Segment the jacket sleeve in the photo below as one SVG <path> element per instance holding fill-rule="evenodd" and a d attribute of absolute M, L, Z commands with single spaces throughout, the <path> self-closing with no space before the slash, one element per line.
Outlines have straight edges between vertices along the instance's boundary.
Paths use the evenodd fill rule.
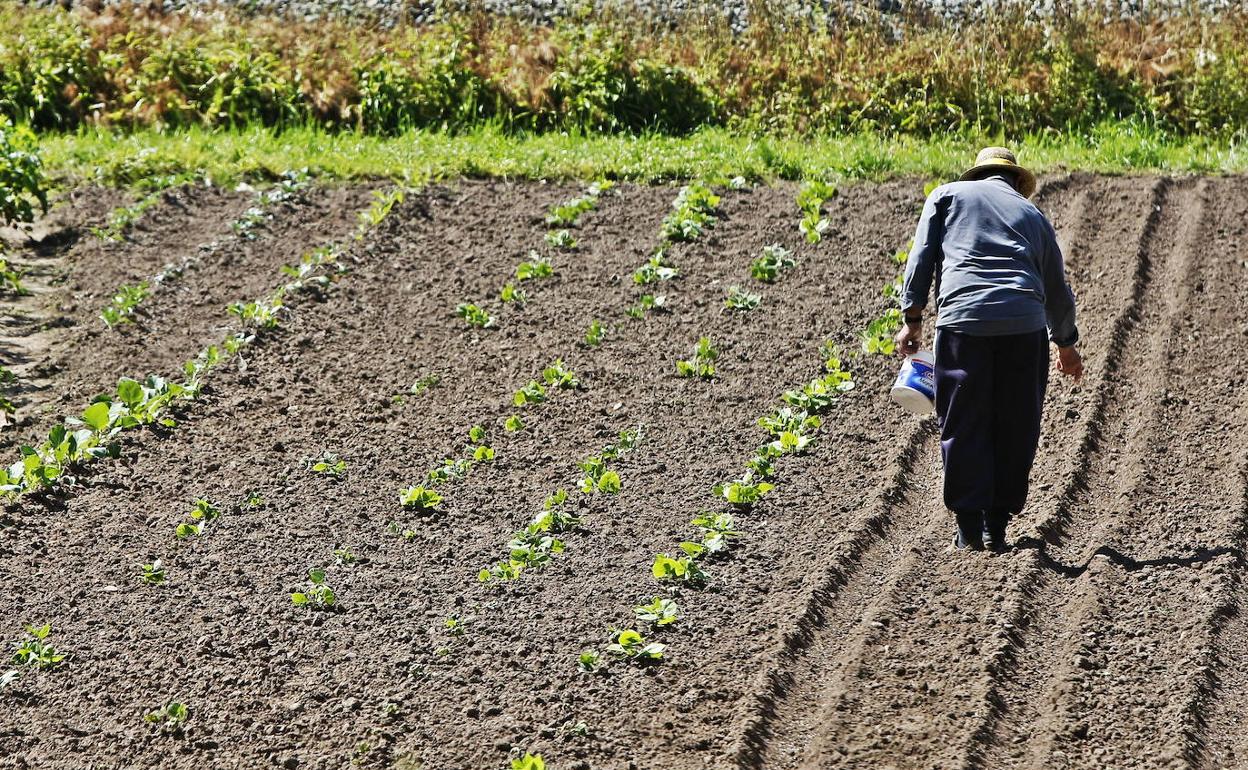
<path fill-rule="evenodd" d="M 1075 344 L 1080 338 L 1076 323 L 1075 298 L 1066 278 L 1063 255 L 1057 242 L 1055 231 L 1048 219 L 1043 217 L 1044 253 L 1041 260 L 1041 267 L 1045 293 L 1045 307 L 1050 340 L 1059 347 L 1063 347 Z"/>
<path fill-rule="evenodd" d="M 906 263 L 901 300 L 902 311 L 914 307 L 927 307 L 934 272 L 941 260 L 944 229 L 944 211 L 938 200 L 941 192 L 939 188 L 927 197 Z"/>

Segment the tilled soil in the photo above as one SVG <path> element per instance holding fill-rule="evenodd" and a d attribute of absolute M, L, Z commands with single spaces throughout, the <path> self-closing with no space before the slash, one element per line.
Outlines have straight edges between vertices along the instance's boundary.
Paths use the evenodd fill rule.
<path fill-rule="evenodd" d="M 1240 615 L 1246 478 L 1244 375 L 1226 341 L 1243 337 L 1248 275 L 1238 253 L 1248 219 L 1248 182 L 1240 178 L 1155 179 L 1073 176 L 1047 180 L 1036 198 L 1058 227 L 1079 301 L 1088 375 L 1077 385 L 1053 375 L 1030 507 L 1010 531 L 1017 547 L 1006 555 L 950 554 L 933 424 L 905 417 L 885 398 L 896 361 L 869 357 L 851 361 L 858 387 L 836 405 L 811 453 L 782 461 L 778 489 L 738 523 L 744 535 L 728 556 L 708 560 L 709 587 L 668 589 L 650 577 L 651 560 L 693 534 L 689 521 L 700 509 L 719 510 L 710 486 L 737 474 L 765 434 L 754 424 L 782 392 L 820 374 L 823 340 L 854 348 L 857 332 L 889 305 L 880 289 L 897 271 L 889 255 L 908 241 L 922 200 L 917 181 L 847 187 L 826 206 L 833 228 L 816 247 L 801 242 L 791 186 L 724 192 L 721 222 L 701 240 L 669 252 L 682 276 L 660 287 L 670 310 L 631 320 L 622 312 L 639 294 L 629 275 L 650 253 L 676 190 L 621 185 L 581 220 L 576 251 L 556 253 L 543 243 L 545 210 L 580 191 L 573 186 L 466 182 L 421 191 L 347 254 L 348 273 L 320 301 L 300 300 L 282 327 L 249 350 L 245 368 L 220 372 L 171 432 L 129 436 L 121 462 L 106 462 L 55 506 L 11 509 L 0 532 L 0 634 L 17 640 L 23 623 L 52 623 L 51 641 L 71 656 L 59 670 L 27 674 L 0 693 L 0 767 L 314 767 L 501 768 L 525 750 L 542 754 L 551 768 L 1104 768 L 1236 767 L 1248 761 L 1242 729 L 1248 685 L 1236 662 L 1248 641 Z M 78 312 L 47 375 L 48 421 L 125 374 L 166 373 L 232 325 L 222 306 L 280 284 L 277 266 L 350 229 L 368 190 L 313 191 L 221 269 L 195 271 L 179 294 L 156 295 L 143 325 L 121 332 L 84 329 L 92 313 Z M 574 488 L 579 461 L 634 425 L 645 424 L 644 442 L 618 464 L 622 493 L 578 499 L 583 523 L 548 567 L 501 586 L 476 579 L 557 487 Z M 153 226 L 109 257 L 76 245 L 65 254 L 67 304 L 93 308 L 112 286 L 158 269 L 170 253 L 227 232 L 238 200 L 201 200 L 196 229 Z M 668 646 L 663 664 L 644 668 L 613 661 L 604 675 L 577 672 L 578 653 L 605 645 L 609 628 L 634 626 L 632 606 L 657 595 L 677 598 L 684 616 L 674 628 L 645 632 Z M 421 518 L 401 510 L 396 493 L 446 457 L 461 455 L 471 425 L 486 426 L 498 457 L 447 486 L 441 512 Z M 577 373 L 582 386 L 520 411 L 510 395 L 557 357 Z M 527 284 L 524 308 L 498 303 L 498 290 L 531 248 L 553 255 L 556 277 Z M 792 247 L 799 264 L 769 287 L 750 281 L 749 262 L 772 241 Z M 673 367 L 706 334 L 722 352 L 715 381 L 677 379 Z M 201 539 L 179 544 L 172 534 L 198 496 L 218 502 L 226 513 Z M 323 566 L 340 602 L 333 612 L 295 608 L 288 596 Z M 178 730 L 147 724 L 142 717 L 170 700 L 189 704 L 191 718 Z M 498 329 L 471 330 L 452 311 L 471 300 L 496 313 Z M 747 315 L 722 311 L 730 285 L 750 286 L 764 301 Z M 349 464 L 339 482 L 309 472 L 306 462 L 330 450 Z M 138 566 L 160 557 L 169 568 L 165 586 L 139 583 Z M 582 343 L 593 318 L 611 329 L 601 348 Z M 507 434 L 502 420 L 518 410 L 527 429 Z M 411 383 L 432 374 L 438 385 L 412 396 Z M 359 558 L 339 566 L 332 552 L 345 547 Z"/>

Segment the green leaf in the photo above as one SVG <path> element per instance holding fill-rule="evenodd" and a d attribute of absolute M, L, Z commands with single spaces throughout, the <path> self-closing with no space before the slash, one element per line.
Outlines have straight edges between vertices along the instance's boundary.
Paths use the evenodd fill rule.
<path fill-rule="evenodd" d="M 102 402 L 98 402 L 88 407 L 82 414 L 82 418 L 84 422 L 97 432 L 104 432 L 108 427 L 110 422 L 109 415 L 109 405 Z"/>
<path fill-rule="evenodd" d="M 118 381 L 117 392 L 118 398 L 131 409 L 133 409 L 144 401 L 144 395 L 142 385 L 133 379 L 124 378 Z"/>
<path fill-rule="evenodd" d="M 326 577 L 325 571 L 321 569 L 313 569 L 308 572 L 310 582 L 317 584 L 324 584 Z"/>
<path fill-rule="evenodd" d="M 302 606 L 308 604 L 309 600 L 308 596 L 304 593 L 300 592 L 293 592 L 291 595 L 291 599 L 294 604 L 298 606 Z"/>

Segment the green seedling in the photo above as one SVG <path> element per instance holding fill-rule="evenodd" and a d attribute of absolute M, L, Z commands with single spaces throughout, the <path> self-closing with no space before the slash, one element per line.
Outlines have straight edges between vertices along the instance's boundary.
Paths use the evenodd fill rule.
<path fill-rule="evenodd" d="M 273 217 L 260 207 L 251 207 L 245 211 L 240 218 L 231 222 L 230 227 L 236 235 L 246 240 L 254 240 L 257 236 L 255 231 L 261 225 L 270 220 Z"/>
<path fill-rule="evenodd" d="M 546 770 L 545 763 L 540 754 L 534 755 L 526 752 L 523 756 L 517 759 L 512 759 L 510 765 L 510 770 Z"/>
<path fill-rule="evenodd" d="M 101 311 L 100 316 L 108 328 L 112 328 L 123 323 L 132 323 L 139 306 L 151 293 L 149 283 L 145 281 L 132 286 L 122 285 L 112 298 L 110 304 Z"/>
<path fill-rule="evenodd" d="M 0 289 L 7 289 L 8 292 L 18 296 L 24 296 L 30 293 L 21 282 L 23 271 L 10 263 L 7 259 L 0 257 Z"/>
<path fill-rule="evenodd" d="M 585 344 L 591 347 L 596 347 L 602 344 L 605 338 L 607 331 L 601 322 L 595 319 L 591 323 L 585 335 Z"/>
<path fill-rule="evenodd" d="M 809 243 L 818 243 L 829 226 L 829 221 L 822 216 L 822 207 L 825 201 L 835 196 L 837 188 L 821 181 L 813 180 L 804 184 L 797 195 L 796 203 L 803 216 L 799 226 Z"/>
<path fill-rule="evenodd" d="M 581 652 L 578 658 L 578 670 L 585 673 L 595 673 L 601 670 L 603 666 L 600 653 L 596 651 L 590 650 Z"/>
<path fill-rule="evenodd" d="M 574 250 L 578 245 L 576 240 L 568 229 L 560 229 L 546 233 L 545 238 L 546 243 L 552 247 L 563 250 Z"/>
<path fill-rule="evenodd" d="M 762 497 L 775 488 L 774 484 L 763 481 L 756 481 L 752 473 L 748 471 L 741 479 L 724 482 L 713 487 L 713 492 L 738 508 L 747 509 L 760 501 Z"/>
<path fill-rule="evenodd" d="M 765 283 L 773 283 L 782 271 L 793 268 L 796 263 L 789 251 L 779 244 L 773 244 L 763 247 L 762 256 L 754 260 L 751 264 L 751 276 L 755 279 Z"/>
<path fill-rule="evenodd" d="M 410 542 L 415 538 L 417 533 L 413 529 L 402 527 L 397 521 L 392 521 L 388 526 L 388 531 L 392 534 L 405 540 Z"/>
<path fill-rule="evenodd" d="M 642 635 L 633 629 L 626 629 L 617 632 L 613 631 L 614 641 L 607 646 L 607 651 L 613 654 L 634 662 L 645 663 L 657 662 L 662 659 L 666 645 L 658 643 L 647 643 Z"/>
<path fill-rule="evenodd" d="M 637 304 L 631 306 L 625 311 L 628 316 L 638 319 L 642 318 L 646 312 L 653 310 L 665 310 L 666 306 L 665 295 L 660 295 L 644 294 L 639 299 Z"/>
<path fill-rule="evenodd" d="M 359 559 L 353 552 L 346 548 L 337 548 L 332 553 L 336 565 L 341 566 L 348 566 L 353 564 Z"/>
<path fill-rule="evenodd" d="M 785 432 L 808 432 L 818 429 L 822 423 L 821 418 L 801 410 L 796 410 L 790 407 L 781 407 L 771 414 L 760 418 L 757 423 L 772 436 L 778 436 Z"/>
<path fill-rule="evenodd" d="M 463 319 L 471 326 L 477 328 L 493 328 L 495 325 L 495 318 L 483 309 L 472 303 L 462 303 L 456 306 L 456 314 Z"/>
<path fill-rule="evenodd" d="M 666 241 L 691 241 L 701 236 L 716 220 L 715 214 L 721 198 L 704 185 L 699 183 L 694 183 L 682 188 L 673 204 L 673 210 L 663 221 L 660 232 L 661 237 Z"/>
<path fill-rule="evenodd" d="M 690 523 L 702 531 L 701 544 L 706 553 L 714 554 L 727 550 L 731 541 L 739 538 L 740 532 L 735 529 L 735 523 L 731 514 L 723 513 L 715 514 L 703 512 Z"/>
<path fill-rule="evenodd" d="M 677 277 L 679 273 L 677 268 L 666 263 L 664 256 L 661 252 L 649 258 L 645 264 L 635 270 L 632 276 L 634 283 L 638 285 L 645 285 L 659 281 L 667 281 Z"/>
<path fill-rule="evenodd" d="M 158 585 L 163 584 L 166 580 L 166 570 L 160 559 L 156 559 L 151 563 L 141 565 L 139 577 L 142 582 L 151 585 Z"/>
<path fill-rule="evenodd" d="M 246 303 L 236 302 L 227 306 L 227 311 L 239 317 L 242 322 L 258 329 L 273 329 L 280 323 L 280 315 L 285 309 L 280 291 L 273 296 L 266 300 L 251 301 Z"/>
<path fill-rule="evenodd" d="M 579 488 L 582 493 L 591 494 L 596 491 L 601 491 L 612 493 L 619 491 L 619 475 L 607 469 L 606 458 L 600 455 L 596 455 L 588 458 L 580 463 L 580 467 L 584 474 L 579 483 Z M 609 478 L 609 473 L 615 477 L 605 482 L 607 488 L 603 488 L 604 480 Z M 615 492 L 609 492 L 612 488 Z"/>
<path fill-rule="evenodd" d="M 321 569 L 312 569 L 307 573 L 310 587 L 302 591 L 292 592 L 290 596 L 293 604 L 297 606 L 308 606 L 314 608 L 329 608 L 334 606 L 337 600 L 334 592 L 327 584 L 325 571 Z"/>
<path fill-rule="evenodd" d="M 593 209 L 596 204 L 595 200 L 588 196 L 573 199 L 563 204 L 555 206 L 545 218 L 546 225 L 562 227 L 568 227 L 575 226 L 581 214 Z"/>
<path fill-rule="evenodd" d="M 494 449 L 488 446 L 482 446 L 474 447 L 472 458 L 475 462 L 487 462 L 495 459 L 496 453 Z"/>
<path fill-rule="evenodd" d="M 772 478 L 775 474 L 775 470 L 772 453 L 764 448 L 758 451 L 756 455 L 747 462 L 747 470 L 752 473 L 754 477 L 765 479 Z"/>
<path fill-rule="evenodd" d="M 244 503 L 248 508 L 257 509 L 263 507 L 265 504 L 265 500 L 258 491 L 251 490 L 247 492 L 244 497 Z"/>
<path fill-rule="evenodd" d="M 781 396 L 785 402 L 814 415 L 824 414 L 840 394 L 853 389 L 854 384 L 847 371 L 835 371 L 813 380 L 800 389 L 787 391 Z"/>
<path fill-rule="evenodd" d="M 527 302 L 528 297 L 527 292 L 514 286 L 512 283 L 508 282 L 502 289 L 500 293 L 500 298 L 502 302 L 523 305 Z"/>
<path fill-rule="evenodd" d="M 684 582 L 693 585 L 700 585 L 705 583 L 710 577 L 696 564 L 695 557 L 687 554 L 681 557 L 672 557 L 660 552 L 656 557 L 652 565 L 652 574 L 656 579 Z"/>
<path fill-rule="evenodd" d="M 435 374 L 431 374 L 423 376 L 414 382 L 409 391 L 411 395 L 418 395 L 437 386 L 440 381 L 440 377 Z"/>
<path fill-rule="evenodd" d="M 448 617 L 443 621 L 448 635 L 456 637 L 464 636 L 471 621 L 453 615 Z"/>
<path fill-rule="evenodd" d="M 761 301 L 761 296 L 757 294 L 752 293 L 742 290 L 740 287 L 734 286 L 729 289 L 725 302 L 725 306 L 728 310 L 747 311 L 757 308 Z"/>
<path fill-rule="evenodd" d="M 51 625 L 46 623 L 42 626 L 38 627 L 31 625 L 24 626 L 27 636 L 18 642 L 14 653 L 11 659 L 12 664 L 20 667 L 47 670 L 53 669 L 60 665 L 67 657 L 46 641 L 51 632 Z"/>
<path fill-rule="evenodd" d="M 539 404 L 547 400 L 547 395 L 546 388 L 540 383 L 535 380 L 531 380 L 527 385 L 523 386 L 513 394 L 513 404 L 517 407 L 522 407 Z"/>
<path fill-rule="evenodd" d="M 873 320 L 861 334 L 863 352 L 870 355 L 891 355 L 895 349 L 895 343 L 894 336 L 902 325 L 901 311 L 896 308 L 890 308 L 880 317 Z"/>
<path fill-rule="evenodd" d="M 442 496 L 433 490 L 422 486 L 411 486 L 400 491 L 399 496 L 400 502 L 403 507 L 422 513 L 432 513 L 442 501 Z"/>
<path fill-rule="evenodd" d="M 334 479 L 342 479 L 346 473 L 347 465 L 344 460 L 339 459 L 336 455 L 326 450 L 319 459 L 307 461 L 310 469 L 314 473 L 328 476 Z"/>
<path fill-rule="evenodd" d="M 517 432 L 523 430 L 525 427 L 524 421 L 520 415 L 511 415 L 505 420 L 504 425 L 505 430 L 512 432 Z"/>
<path fill-rule="evenodd" d="M 637 621 L 652 624 L 657 627 L 669 626 L 676 623 L 680 617 L 680 611 L 676 602 L 670 599 L 658 597 L 654 597 L 650 603 L 633 607 Z"/>
<path fill-rule="evenodd" d="M 427 475 L 429 485 L 435 485 L 462 478 L 467 475 L 473 464 L 473 460 L 466 458 L 444 458 L 438 467 L 430 470 Z M 491 450 L 490 459 L 493 457 Z"/>
<path fill-rule="evenodd" d="M 189 514 L 192 522 L 179 524 L 175 530 L 176 536 L 181 539 L 201 536 L 208 525 L 216 521 L 221 515 L 221 510 L 204 497 L 194 500 L 193 506 Z"/>
<path fill-rule="evenodd" d="M 553 277 L 554 269 L 550 258 L 540 255 L 535 251 L 530 251 L 528 260 L 520 263 L 517 267 L 516 276 L 518 280 L 523 281 Z"/>
<path fill-rule="evenodd" d="M 561 359 L 557 359 L 548 366 L 543 369 L 542 378 L 548 386 L 563 389 L 572 389 L 579 386 L 579 382 L 572 371 L 565 366 Z"/>
<path fill-rule="evenodd" d="M 638 445 L 645 435 L 644 425 L 639 425 L 634 429 L 623 429 L 619 433 L 616 441 L 604 447 L 601 453 L 602 457 L 609 460 L 622 457 L 630 452 Z"/>
<path fill-rule="evenodd" d="M 359 224 L 357 229 L 356 240 L 362 239 L 368 230 L 380 224 L 390 213 L 395 205 L 402 202 L 405 197 L 404 189 L 397 187 L 389 191 L 374 191 L 373 198 L 369 208 L 358 215 Z"/>
<path fill-rule="evenodd" d="M 679 377 L 691 377 L 695 376 L 704 379 L 713 379 L 716 373 L 715 364 L 719 354 L 717 350 L 713 347 L 709 337 L 700 337 L 690 360 L 677 360 L 676 365 L 676 370 Z"/>
<path fill-rule="evenodd" d="M 177 702 L 170 702 L 144 716 L 144 721 L 153 724 L 157 724 L 167 728 L 175 728 L 186 722 L 189 716 L 189 709 L 185 704 Z"/>

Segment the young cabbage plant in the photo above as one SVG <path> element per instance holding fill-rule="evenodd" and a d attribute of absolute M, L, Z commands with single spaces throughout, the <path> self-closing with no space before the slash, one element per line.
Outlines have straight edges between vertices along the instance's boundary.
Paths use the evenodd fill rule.
<path fill-rule="evenodd" d="M 156 559 L 151 563 L 140 565 L 139 579 L 143 582 L 150 585 L 159 585 L 164 583 L 167 577 L 165 568 L 160 559 Z"/>
<path fill-rule="evenodd" d="M 600 653 L 593 650 L 588 650 L 580 653 L 578 657 L 578 670 L 585 673 L 596 673 L 604 668 Z"/>
<path fill-rule="evenodd" d="M 546 770 L 546 766 L 541 754 L 531 754 L 526 752 L 522 757 L 510 760 L 510 770 Z"/>
<path fill-rule="evenodd" d="M 516 274 L 517 280 L 522 281 L 547 278 L 554 275 L 554 269 L 550 258 L 542 255 L 532 249 L 528 255 L 528 260 L 520 263 L 517 267 Z"/>
<path fill-rule="evenodd" d="M 734 286 L 729 289 L 725 302 L 725 308 L 729 310 L 740 311 L 748 311 L 757 308 L 761 301 L 761 295 L 756 294 L 745 291 L 738 286 Z"/>
<path fill-rule="evenodd" d="M 680 618 L 680 609 L 674 600 L 655 596 L 652 601 L 646 604 L 633 607 L 637 621 L 653 624 L 656 628 L 675 624 Z"/>
<path fill-rule="evenodd" d="M 63 653 L 47 642 L 52 626 L 46 622 L 43 626 L 25 625 L 26 637 L 15 644 L 16 649 L 11 659 L 12 664 L 19 667 L 41 670 L 50 670 L 56 668 L 68 658 L 67 654 Z"/>
<path fill-rule="evenodd" d="M 522 306 L 527 302 L 528 297 L 527 292 L 518 288 L 513 284 L 508 281 L 503 287 L 500 293 L 500 300 L 505 303 L 510 303 Z"/>
<path fill-rule="evenodd" d="M 456 308 L 456 314 L 467 322 L 471 327 L 484 329 L 495 327 L 495 318 L 482 308 L 472 303 L 460 303 Z"/>
<path fill-rule="evenodd" d="M 901 312 L 898 308 L 889 308 L 881 317 L 874 319 L 862 333 L 862 351 L 869 355 L 891 355 L 895 349 L 894 336 L 900 328 L 902 323 Z"/>
<path fill-rule="evenodd" d="M 563 389 L 574 389 L 580 385 L 573 371 L 567 368 L 561 359 L 557 359 L 548 366 L 543 369 L 542 378 L 548 386 Z"/>
<path fill-rule="evenodd" d="M 291 592 L 291 602 L 297 606 L 305 606 L 316 609 L 326 609 L 335 606 L 337 598 L 334 592 L 327 583 L 327 579 L 325 571 L 321 569 L 310 569 L 308 575 L 309 587 L 301 591 Z"/>
<path fill-rule="evenodd" d="M 185 704 L 178 702 L 170 702 L 144 715 L 144 721 L 166 728 L 174 729 L 185 723 L 189 717 L 189 709 Z"/>
<path fill-rule="evenodd" d="M 132 286 L 126 285 L 121 286 L 112 298 L 110 304 L 101 311 L 100 316 L 108 328 L 112 328 L 123 323 L 133 323 L 140 304 L 151 294 L 149 282 L 144 281 Z"/>
<path fill-rule="evenodd" d="M 559 229 L 545 233 L 545 240 L 548 245 L 555 248 L 563 250 L 574 250 L 578 244 L 575 238 L 568 229 Z"/>
<path fill-rule="evenodd" d="M 512 432 L 517 432 L 525 429 L 525 424 L 521 416 L 517 414 L 513 414 L 507 418 L 504 423 L 505 430 Z"/>
<path fill-rule="evenodd" d="M 422 486 L 411 486 L 400 491 L 399 496 L 400 503 L 403 507 L 423 514 L 435 512 L 437 508 L 442 502 L 442 496 L 432 489 Z"/>
<path fill-rule="evenodd" d="M 714 554 L 727 550 L 731 542 L 740 537 L 740 532 L 735 529 L 735 522 L 731 514 L 703 512 L 690 523 L 702 532 L 701 544 L 707 554 Z"/>
<path fill-rule="evenodd" d="M 585 344 L 591 347 L 596 347 L 601 345 L 605 338 L 607 330 L 599 320 L 592 320 L 584 338 Z"/>
<path fill-rule="evenodd" d="M 756 481 L 752 473 L 747 471 L 742 478 L 721 483 L 713 487 L 714 494 L 721 497 L 731 504 L 742 509 L 748 509 L 760 501 L 762 497 L 775 488 L 774 484 L 763 481 Z"/>
<path fill-rule="evenodd" d="M 666 300 L 665 295 L 642 294 L 639 298 L 637 303 L 626 309 L 626 314 L 630 317 L 637 319 L 644 317 L 645 313 L 651 311 L 659 311 L 666 310 Z"/>
<path fill-rule="evenodd" d="M 720 353 L 713 347 L 709 337 L 701 337 L 698 342 L 690 359 L 676 361 L 676 369 L 679 377 L 691 377 L 695 376 L 704 379 L 714 379 L 716 372 L 715 363 Z"/>
<path fill-rule="evenodd" d="M 645 663 L 659 662 L 662 658 L 666 645 L 658 643 L 647 643 L 642 635 L 632 628 L 613 632 L 613 642 L 606 647 L 608 652 L 632 662 Z"/>
<path fill-rule="evenodd" d="M 751 276 L 758 281 L 765 283 L 772 283 L 777 279 L 782 271 L 793 268 L 796 263 L 789 251 L 779 244 L 772 244 L 762 248 L 762 255 L 751 263 Z"/>
<path fill-rule="evenodd" d="M 799 224 L 799 228 L 805 236 L 809 243 L 818 243 L 830 224 L 829 220 L 823 217 L 822 207 L 825 201 L 835 196 L 836 187 L 815 179 L 804 184 L 799 191 L 796 199 L 797 205 L 803 216 Z"/>
<path fill-rule="evenodd" d="M 201 536 L 209 524 L 214 522 L 221 517 L 221 510 L 205 498 L 199 498 L 194 501 L 190 514 L 191 522 L 179 524 L 175 530 L 175 535 L 180 539 L 185 539 Z"/>
<path fill-rule="evenodd" d="M 701 236 L 706 230 L 714 225 L 720 197 L 702 183 L 694 183 L 682 188 L 673 203 L 673 210 L 664 219 L 661 226 L 660 235 L 663 240 L 669 242 L 692 241 Z"/>
<path fill-rule="evenodd" d="M 548 397 L 546 389 L 543 385 L 535 380 L 531 380 L 527 385 L 523 386 L 513 394 L 513 405 L 517 407 L 522 407 L 539 404 L 547 400 Z"/>
<path fill-rule="evenodd" d="M 801 388 L 787 391 L 782 395 L 782 399 L 787 403 L 811 414 L 817 415 L 825 413 L 842 393 L 853 389 L 854 384 L 847 371 L 832 372 L 811 381 Z"/>
<path fill-rule="evenodd" d="M 687 554 L 681 557 L 673 557 L 663 553 L 657 554 L 652 566 L 652 575 L 659 580 L 668 580 L 687 583 L 695 586 L 705 584 L 709 579 L 709 575 L 699 567 L 694 557 Z"/>
<path fill-rule="evenodd" d="M 319 459 L 308 461 L 308 467 L 314 473 L 327 476 L 333 479 L 338 480 L 344 477 L 347 469 L 347 464 L 333 453 L 328 451 L 324 451 Z"/>
<path fill-rule="evenodd" d="M 666 262 L 664 254 L 660 252 L 649 258 L 641 267 L 636 269 L 632 276 L 634 283 L 638 285 L 645 285 L 660 281 L 667 281 L 679 276 L 678 269 Z"/>

